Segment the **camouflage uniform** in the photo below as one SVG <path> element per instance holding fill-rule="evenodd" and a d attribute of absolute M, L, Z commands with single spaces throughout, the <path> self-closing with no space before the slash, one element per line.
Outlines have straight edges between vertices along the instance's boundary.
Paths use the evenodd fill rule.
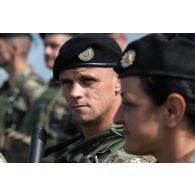
<path fill-rule="evenodd" d="M 6 163 L 7 162 L 2 154 L 0 152 L 0 163 Z"/>
<path fill-rule="evenodd" d="M 65 99 L 62 94 L 62 91 L 60 87 L 59 83 L 52 79 L 49 83 L 47 90 L 42 94 L 40 98 L 38 98 L 32 106 L 28 114 L 25 118 L 23 124 L 21 128 L 22 131 L 28 131 L 32 129 L 34 127 L 42 127 L 46 129 L 48 136 L 46 146 L 46 148 L 69 140 L 81 133 L 80 129 L 73 120 L 67 107 L 67 104 Z M 54 162 L 55 156 L 56 155 L 52 155 L 45 159 L 45 162 Z M 30 134 L 30 132 L 27 133 Z"/>
<path fill-rule="evenodd" d="M 19 143 L 13 143 L 18 142 L 18 138 L 14 139 L 14 137 L 17 137 L 17 131 L 20 127 L 23 119 L 30 106 L 35 99 L 38 98 L 45 89 L 45 82 L 38 76 L 34 73 L 30 67 L 29 67 L 14 76 L 13 81 L 13 85 L 10 85 L 8 80 L 5 82 L 0 89 L 0 107 L 1 105 L 0 118 L 1 150 L 7 150 L 3 152 L 8 162 L 18 162 L 15 158 L 19 158 L 19 152 L 16 156 L 12 155 L 17 153 L 14 151 L 10 150 L 15 148 Z M 15 132 L 15 136 L 9 136 L 11 131 Z"/>
<path fill-rule="evenodd" d="M 195 163 L 195 150 L 192 151 L 183 157 L 179 160 L 176 162 L 183 163 Z"/>
<path fill-rule="evenodd" d="M 72 145 L 68 146 L 67 151 L 59 158 L 57 162 L 61 162 L 84 163 L 132 163 L 151 162 L 155 162 L 155 158 L 149 155 L 147 156 L 138 156 L 130 154 L 127 154 L 123 149 L 124 142 L 125 142 L 123 134 L 123 127 L 120 125 L 112 125 L 112 126 L 103 131 L 99 134 L 87 139 L 82 138 Z"/>

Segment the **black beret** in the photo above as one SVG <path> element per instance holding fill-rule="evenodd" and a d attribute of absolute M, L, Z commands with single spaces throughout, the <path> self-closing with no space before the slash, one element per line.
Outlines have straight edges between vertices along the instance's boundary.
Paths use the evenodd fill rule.
<path fill-rule="evenodd" d="M 195 42 L 195 34 L 193 33 L 159 33 L 159 35 L 161 35 L 170 40 L 171 39 L 177 37 L 182 37 L 190 40 Z"/>
<path fill-rule="evenodd" d="M 74 36 L 78 35 L 80 33 L 39 33 L 40 37 L 43 39 L 44 39 L 46 35 L 58 34 L 62 34 L 73 37 Z"/>
<path fill-rule="evenodd" d="M 164 76 L 177 78 L 190 79 L 195 80 L 195 44 L 191 41 L 185 38 L 181 37 L 175 37 L 171 39 L 167 39 L 157 34 L 151 34 L 129 44 L 123 53 L 120 61 L 115 69 L 115 70 L 119 75 L 121 77 L 131 76 L 135 75 L 142 76 L 140 75 L 151 76 Z"/>
<path fill-rule="evenodd" d="M 19 37 L 25 37 L 26 36 L 30 38 L 31 40 L 32 38 L 32 37 L 30 33 L 0 33 L 0 38 L 6 38 Z"/>
<path fill-rule="evenodd" d="M 68 41 L 62 46 L 56 59 L 55 60 L 53 70 L 53 75 L 56 80 L 59 80 L 59 75 L 60 71 L 78 67 L 112 67 L 112 68 L 116 66 L 119 60 L 122 53 L 122 52 L 120 48 L 116 42 L 109 36 L 102 33 L 87 33 L 83 34 L 80 34 L 72 38 Z"/>

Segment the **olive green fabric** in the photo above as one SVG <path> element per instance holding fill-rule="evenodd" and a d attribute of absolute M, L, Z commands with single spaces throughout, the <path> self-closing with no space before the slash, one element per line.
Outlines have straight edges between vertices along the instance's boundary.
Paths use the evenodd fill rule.
<path fill-rule="evenodd" d="M 14 76 L 12 79 L 12 85 L 8 80 L 4 83 L 0 89 L 0 107 L 1 105 L 0 114 L 0 130 L 1 138 L 0 136 L 1 141 L 0 146 L 1 144 L 1 150 L 8 162 L 16 162 L 20 161 L 17 154 L 15 144 L 12 146 L 16 139 L 12 137 L 11 140 L 7 131 L 8 129 L 19 130 L 22 123 L 23 119 L 28 111 L 30 106 L 43 92 L 46 88 L 45 86 L 46 84 L 44 80 L 40 77 L 34 73 L 30 67 L 28 67 Z M 17 146 L 20 142 L 16 144 Z M 21 148 L 24 146 L 20 146 Z"/>
<path fill-rule="evenodd" d="M 71 139 L 81 133 L 81 129 L 74 121 L 71 115 L 67 106 L 67 103 L 62 93 L 59 83 L 57 83 L 52 79 L 49 83 L 47 89 L 35 102 L 31 107 L 29 112 L 25 118 L 21 128 L 21 131 L 31 133 L 32 128 L 38 127 L 43 128 L 47 131 L 48 136 L 46 146 L 46 148 L 66 141 Z M 45 162 L 54 162 L 55 158 L 55 155 L 51 155 L 45 159 Z"/>
<path fill-rule="evenodd" d="M 69 146 L 67 150 L 60 159 L 64 158 L 62 162 L 83 163 L 117 163 L 148 162 L 155 162 L 155 158 L 149 158 L 146 156 L 138 156 L 130 154 L 127 154 L 123 149 L 124 142 L 125 142 L 123 134 L 123 130 L 122 126 L 118 125 L 112 125 L 101 133 L 95 136 L 88 139 L 82 139 L 78 141 L 71 146 Z"/>

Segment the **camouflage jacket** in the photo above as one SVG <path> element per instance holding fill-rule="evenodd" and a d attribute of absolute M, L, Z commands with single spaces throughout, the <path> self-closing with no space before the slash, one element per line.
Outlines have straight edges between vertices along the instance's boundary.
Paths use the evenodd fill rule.
<path fill-rule="evenodd" d="M 39 76 L 34 73 L 30 67 L 28 67 L 23 71 L 19 73 L 12 78 L 12 84 L 11 86 L 8 80 L 4 83 L 0 89 L 0 105 L 2 109 L 0 109 L 0 148 L 2 152 L 6 158 L 8 162 L 19 162 L 17 160 L 20 156 L 19 152 L 16 148 L 21 145 L 21 141 L 18 137 L 17 132 L 20 127 L 22 122 L 25 115 L 29 109 L 30 105 L 34 102 L 36 98 L 38 98 L 45 89 L 45 82 Z M 18 130 L 14 134 L 11 130 Z M 9 135 L 11 131 L 11 136 Z M 20 146 L 23 148 L 23 145 Z"/>
<path fill-rule="evenodd" d="M 68 147 L 66 152 L 59 158 L 57 162 L 83 163 L 123 163 L 154 162 L 155 159 L 151 156 L 138 156 L 130 154 L 127 154 L 123 149 L 124 141 L 125 143 L 122 126 L 117 125 L 113 125 L 101 133 L 95 136 L 85 140 L 84 138 L 78 141 L 71 146 Z"/>
<path fill-rule="evenodd" d="M 191 151 L 191 152 L 187 154 L 179 160 L 176 162 L 183 163 L 195 163 L 195 150 Z"/>
<path fill-rule="evenodd" d="M 62 94 L 62 91 L 60 87 L 59 83 L 52 79 L 49 83 L 48 87 L 47 88 L 44 92 L 34 103 L 31 107 L 23 122 L 21 129 L 21 131 L 30 134 L 30 130 L 35 127 L 45 128 L 48 134 L 47 139 L 46 148 L 66 141 L 71 139 L 79 134 L 81 134 L 81 130 L 79 126 L 74 122 L 72 117 L 68 109 L 66 100 L 65 99 Z M 54 160 L 54 156 L 52 159 L 51 155 L 46 161 L 47 162 L 53 162 Z"/>
<path fill-rule="evenodd" d="M 13 85 L 10 85 L 8 80 L 4 83 L 0 89 L 0 105 L 2 109 L 1 108 L 0 115 L 0 132 L 7 128 L 18 129 L 20 126 L 23 118 L 25 114 L 28 110 L 30 105 L 36 98 L 38 98 L 45 89 L 43 86 L 45 85 L 45 82 L 38 76 L 29 68 L 26 68 L 25 70 L 19 73 L 12 78 L 13 82 Z"/>
<path fill-rule="evenodd" d="M 0 153 L 0 163 L 6 163 L 7 162 L 3 155 Z"/>

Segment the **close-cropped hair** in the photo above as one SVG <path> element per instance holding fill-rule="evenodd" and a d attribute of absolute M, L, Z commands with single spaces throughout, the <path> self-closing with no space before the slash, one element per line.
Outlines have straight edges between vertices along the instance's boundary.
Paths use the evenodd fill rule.
<path fill-rule="evenodd" d="M 8 44 L 16 45 L 18 46 L 20 51 L 20 55 L 25 58 L 27 57 L 31 47 L 31 41 L 30 37 L 26 36 L 27 37 L 23 36 L 25 37 L 14 37 L 8 38 L 6 39 Z"/>
<path fill-rule="evenodd" d="M 151 99 L 155 106 L 159 106 L 163 104 L 171 93 L 177 93 L 181 95 L 184 99 L 186 103 L 186 108 L 185 115 L 189 123 L 190 127 L 192 127 L 192 129 L 195 129 L 195 81 L 190 80 L 186 80 L 177 78 L 153 76 L 143 76 L 141 77 L 140 77 L 143 88 L 146 93 Z"/>

